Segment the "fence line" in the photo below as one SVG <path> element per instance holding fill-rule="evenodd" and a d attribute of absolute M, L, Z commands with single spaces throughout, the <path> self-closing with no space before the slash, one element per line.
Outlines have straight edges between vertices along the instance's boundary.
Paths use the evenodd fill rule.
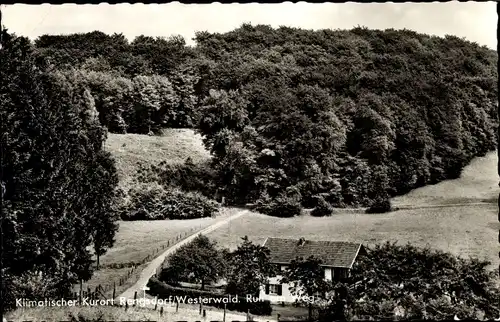
<path fill-rule="evenodd" d="M 88 283 L 80 283 L 80 292 L 72 292 L 70 297 L 73 299 L 77 299 L 81 302 L 83 298 L 88 298 L 92 300 L 102 298 L 102 297 L 106 298 L 106 293 L 112 290 L 114 299 L 117 286 L 123 286 L 129 279 L 131 275 L 135 272 L 137 268 L 155 258 L 158 254 L 175 245 L 177 242 L 202 230 L 203 225 L 200 224 L 198 227 L 193 227 L 187 231 L 181 232 L 174 237 L 166 241 L 168 242 L 156 248 L 141 261 L 137 262 L 121 263 L 125 266 L 119 267 L 121 264 L 101 265 L 100 268 L 121 269 L 119 268 L 131 267 L 124 275 L 104 286 L 100 284 L 91 289 Z M 156 271 L 154 275 L 158 276 L 164 267 L 164 262 Z"/>

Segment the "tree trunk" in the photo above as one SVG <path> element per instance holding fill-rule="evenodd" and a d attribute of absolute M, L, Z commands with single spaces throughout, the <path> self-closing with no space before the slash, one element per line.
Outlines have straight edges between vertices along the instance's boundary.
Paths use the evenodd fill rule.
<path fill-rule="evenodd" d="M 312 321 L 312 304 L 313 303 L 309 302 L 308 307 L 308 320 L 311 321 Z"/>
<path fill-rule="evenodd" d="M 97 268 L 95 269 L 99 270 L 100 262 L 100 256 L 101 255 L 97 254 L 97 260 L 96 262 Z"/>
<path fill-rule="evenodd" d="M 205 281 L 203 278 L 201 281 L 201 290 L 205 290 Z"/>

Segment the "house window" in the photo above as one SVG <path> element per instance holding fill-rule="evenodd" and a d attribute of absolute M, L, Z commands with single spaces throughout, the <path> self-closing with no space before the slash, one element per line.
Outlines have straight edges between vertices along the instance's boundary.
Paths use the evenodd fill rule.
<path fill-rule="evenodd" d="M 349 276 L 349 272 L 347 269 L 341 268 L 334 268 L 334 272 L 333 277 L 334 277 L 336 281 L 340 281 L 344 279 Z"/>
<path fill-rule="evenodd" d="M 266 284 L 266 294 L 269 295 L 277 295 L 281 296 L 282 294 L 282 285 L 280 284 Z"/>

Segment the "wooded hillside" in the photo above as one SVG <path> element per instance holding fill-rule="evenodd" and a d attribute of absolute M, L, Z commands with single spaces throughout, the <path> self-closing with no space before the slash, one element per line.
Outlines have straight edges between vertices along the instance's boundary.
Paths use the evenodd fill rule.
<path fill-rule="evenodd" d="M 165 127 L 194 127 L 203 135 L 206 146 L 214 156 L 214 168 L 218 175 L 218 184 L 229 202 L 240 204 L 248 202 L 257 203 L 263 212 L 271 213 L 271 208 L 288 209 L 292 215 L 302 206 L 312 207 L 324 200 L 334 206 L 367 206 L 385 203 L 390 196 L 403 194 L 417 187 L 456 177 L 471 159 L 495 148 L 497 120 L 497 52 L 454 36 L 434 37 L 407 30 L 371 30 L 359 27 L 351 30 L 322 30 L 314 31 L 285 27 L 274 29 L 268 26 L 243 24 L 240 28 L 224 34 L 203 32 L 196 33 L 196 47 L 186 46 L 182 37 L 156 38 L 141 36 L 129 43 L 121 34 L 109 36 L 99 32 L 66 36 L 43 36 L 36 40 L 40 62 L 47 58 L 50 64 L 81 80 L 91 89 L 102 123 L 114 132 L 150 133 Z"/>

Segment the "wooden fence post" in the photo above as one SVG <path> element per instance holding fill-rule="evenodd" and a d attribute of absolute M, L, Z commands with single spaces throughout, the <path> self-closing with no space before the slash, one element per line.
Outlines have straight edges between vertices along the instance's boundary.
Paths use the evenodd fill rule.
<path fill-rule="evenodd" d="M 164 310 L 163 306 L 161 306 L 160 311 L 160 316 L 163 316 L 163 308 Z"/>
<path fill-rule="evenodd" d="M 226 309 L 227 305 L 228 304 L 224 303 L 223 318 L 223 322 L 225 322 L 226 316 Z"/>
<path fill-rule="evenodd" d="M 177 300 L 176 302 L 176 314 L 178 311 L 179 307 L 179 303 Z"/>
<path fill-rule="evenodd" d="M 129 310 L 128 309 L 128 301 L 126 301 L 125 307 L 125 311 Z"/>
<path fill-rule="evenodd" d="M 134 302 L 133 306 L 136 306 L 137 292 L 136 290 L 134 293 Z"/>
<path fill-rule="evenodd" d="M 111 298 L 115 299 L 116 295 L 116 284 L 114 281 L 113 286 L 113 292 L 112 296 L 114 296 Z"/>
<path fill-rule="evenodd" d="M 80 279 L 80 291 L 79 302 L 80 306 L 82 304 L 83 290 L 83 281 L 84 280 Z"/>

